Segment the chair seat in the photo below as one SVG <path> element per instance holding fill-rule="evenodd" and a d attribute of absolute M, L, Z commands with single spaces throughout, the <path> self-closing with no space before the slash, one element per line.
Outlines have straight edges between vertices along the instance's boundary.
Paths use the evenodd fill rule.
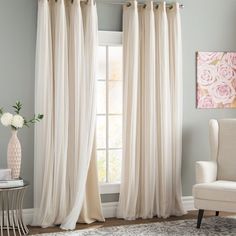
<path fill-rule="evenodd" d="M 217 201 L 232 202 L 236 202 L 236 182 L 230 181 L 224 181 L 221 180 L 210 183 L 206 183 L 198 184 L 194 185 L 193 190 L 193 194 L 194 198 L 205 200 Z"/>

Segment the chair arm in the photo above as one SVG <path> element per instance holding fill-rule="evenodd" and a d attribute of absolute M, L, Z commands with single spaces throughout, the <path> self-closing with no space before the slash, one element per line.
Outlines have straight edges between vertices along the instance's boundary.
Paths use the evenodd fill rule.
<path fill-rule="evenodd" d="M 200 161 L 196 162 L 196 182 L 197 184 L 204 183 L 208 183 L 216 181 L 217 175 L 217 163 L 213 161 Z"/>

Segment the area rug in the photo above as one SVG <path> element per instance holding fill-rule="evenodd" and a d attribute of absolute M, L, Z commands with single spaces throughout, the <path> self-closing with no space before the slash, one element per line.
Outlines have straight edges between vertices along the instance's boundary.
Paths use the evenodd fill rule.
<path fill-rule="evenodd" d="M 211 217 L 203 220 L 200 230 L 196 228 L 196 220 L 183 220 L 163 222 L 142 224 L 130 225 L 119 226 L 113 227 L 107 227 L 95 229 L 91 229 L 71 231 L 64 232 L 43 234 L 38 234 L 41 236 L 54 236 L 58 235 L 59 236 L 139 236 L 151 236 L 158 235 L 162 236 L 173 235 L 196 236 L 201 236 L 208 235 L 206 236 L 232 235 L 236 235 L 236 218 L 230 217 Z"/>

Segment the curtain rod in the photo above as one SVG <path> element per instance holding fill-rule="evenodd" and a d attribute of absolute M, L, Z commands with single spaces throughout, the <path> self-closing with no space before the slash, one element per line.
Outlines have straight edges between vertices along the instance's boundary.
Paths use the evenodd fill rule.
<path fill-rule="evenodd" d="M 125 3 L 128 8 L 130 5 L 131 7 L 132 3 L 128 1 L 124 2 L 116 2 L 108 1 L 110 2 L 106 1 L 102 1 L 100 2 L 104 4 L 119 5 L 125 5 Z M 143 2 L 138 2 L 138 5 L 140 5 L 144 7 L 145 8 L 147 4 Z M 167 7 L 171 9 L 173 6 L 173 4 L 166 4 L 166 8 Z M 179 8 L 182 9 L 184 8 L 184 4 L 179 4 Z M 153 2 L 158 8 L 158 4 L 160 4 L 160 2 Z M 86 3 L 89 1 L 87 0 L 82 0 L 80 1 Z M 96 2 L 96 0 L 93 1 Z M 73 3 L 73 0 L 72 1 Z"/>
<path fill-rule="evenodd" d="M 100 2 L 105 4 L 120 5 L 125 5 L 125 3 L 127 7 L 129 7 L 133 4 L 132 3 L 127 1 L 128 2 L 104 2 L 106 1 L 102 2 L 102 1 Z M 138 2 L 138 5 L 143 6 L 145 8 L 147 4 L 143 2 L 142 4 L 142 2 Z M 170 9 L 172 9 L 173 8 L 173 4 L 166 4 L 166 7 Z M 184 4 L 179 4 L 179 8 L 182 9 L 184 8 Z M 160 3 L 161 2 L 159 2 L 153 2 L 156 6 L 157 8 Z M 82 2 L 86 4 L 89 1 L 87 0 L 79 0 Z M 74 0 L 71 0 L 72 4 Z M 96 1 L 97 0 L 94 0 L 94 4 Z M 56 2 L 58 1 L 56 0 L 55 0 Z"/>

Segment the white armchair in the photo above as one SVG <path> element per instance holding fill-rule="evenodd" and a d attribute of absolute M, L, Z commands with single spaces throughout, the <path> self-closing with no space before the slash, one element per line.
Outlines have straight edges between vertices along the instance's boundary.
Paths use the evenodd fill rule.
<path fill-rule="evenodd" d="M 197 228 L 200 228 L 201 223 L 204 212 L 204 210 L 211 210 L 216 211 L 216 216 L 218 216 L 220 211 L 236 212 L 236 119 L 225 119 L 221 120 L 210 120 L 209 125 L 211 156 L 211 161 L 200 161 L 196 163 L 196 183 L 193 187 L 194 206 L 199 210 L 198 215 Z"/>

